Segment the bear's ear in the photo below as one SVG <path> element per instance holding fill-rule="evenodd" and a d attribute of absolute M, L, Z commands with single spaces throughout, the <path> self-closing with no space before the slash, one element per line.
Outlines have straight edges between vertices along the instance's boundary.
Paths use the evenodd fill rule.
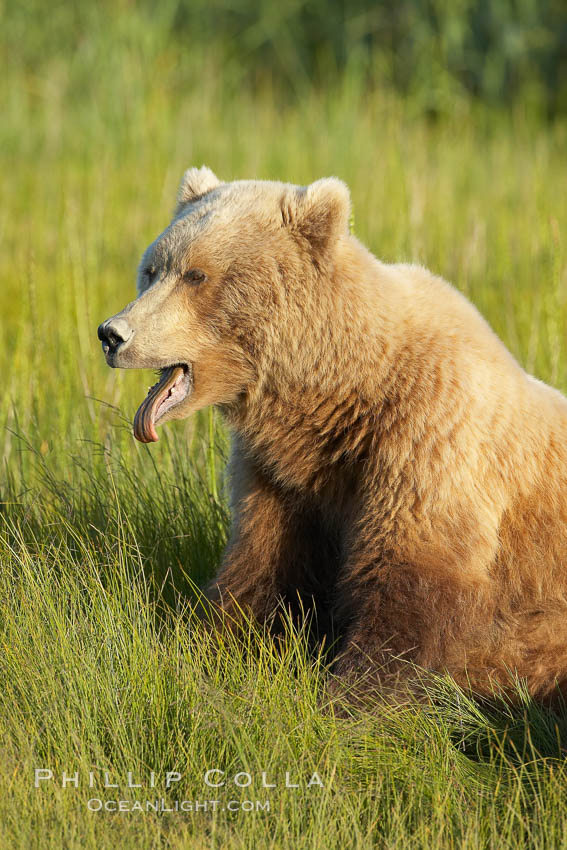
<path fill-rule="evenodd" d="M 222 183 L 211 170 L 205 166 L 199 168 L 193 167 L 184 172 L 177 195 L 175 214 L 179 212 L 184 205 L 220 185 Z"/>
<path fill-rule="evenodd" d="M 335 177 L 319 179 L 306 187 L 295 187 L 291 195 L 287 194 L 282 200 L 282 219 L 285 225 L 297 231 L 310 242 L 315 250 L 323 250 L 341 235 L 348 233 L 351 210 L 351 202 L 349 190 L 345 183 Z"/>

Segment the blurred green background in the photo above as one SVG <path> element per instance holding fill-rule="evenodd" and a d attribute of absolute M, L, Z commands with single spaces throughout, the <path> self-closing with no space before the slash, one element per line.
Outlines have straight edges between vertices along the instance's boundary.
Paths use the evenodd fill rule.
<path fill-rule="evenodd" d="M 387 3 L 250 0 L 55 2 L 0 0 L 0 316 L 0 637 L 0 736 L 5 795 L 0 795 L 0 845 L 8 847 L 320 847 L 559 847 L 567 834 L 567 779 L 554 759 L 567 736 L 526 700 L 523 718 L 491 717 L 449 688 L 441 717 L 397 713 L 395 723 L 359 716 L 346 726 L 317 711 L 323 672 L 304 656 L 301 640 L 290 643 L 291 671 L 268 651 L 257 659 L 230 648 L 221 657 L 196 650 L 182 615 L 194 581 L 201 583 L 219 564 L 228 523 L 223 471 L 228 435 L 211 410 L 160 429 L 160 442 L 148 448 L 133 441 L 130 422 L 154 375 L 107 369 L 96 334 L 97 324 L 133 299 L 136 266 L 145 247 L 169 222 L 179 179 L 187 166 L 207 164 L 223 179 L 255 177 L 305 183 L 333 173 L 350 184 L 357 234 L 383 261 L 419 261 L 453 282 L 476 304 L 522 364 L 539 377 L 567 390 L 567 7 L 564 0 L 467 0 Z M 71 795 L 34 796 L 28 777 L 37 764 L 142 770 L 174 766 L 181 753 L 196 777 L 203 764 L 301 770 L 305 761 L 341 778 L 317 810 L 283 797 L 273 817 L 234 822 L 224 814 L 216 820 L 89 820 Z"/>
<path fill-rule="evenodd" d="M 212 55 L 222 64 L 228 87 L 236 93 L 242 85 L 274 84 L 297 94 L 314 82 L 326 87 L 347 71 L 361 75 L 370 86 L 386 86 L 418 100 L 421 108 L 435 112 L 452 111 L 455 98 L 473 96 L 494 104 L 509 104 L 512 99 L 526 97 L 549 114 L 564 113 L 567 107 L 567 13 L 563 0 L 401 0 L 394 2 L 359 0 L 292 0 L 288 3 L 275 3 L 270 0 L 164 0 L 158 4 L 147 2 L 54 3 L 47 8 L 38 0 L 5 0 L 3 7 L 3 33 L 9 62 L 33 74 L 74 56 L 74 72 L 68 80 L 76 95 L 87 94 L 94 65 L 97 79 L 120 71 L 119 51 L 125 49 L 146 65 L 164 52 L 177 48 L 177 83 L 189 83 L 203 61 Z"/>

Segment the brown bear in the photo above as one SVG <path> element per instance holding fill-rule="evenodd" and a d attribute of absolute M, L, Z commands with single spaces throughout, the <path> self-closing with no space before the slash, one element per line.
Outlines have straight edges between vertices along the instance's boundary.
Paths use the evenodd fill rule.
<path fill-rule="evenodd" d="M 381 688 L 402 680 L 413 666 L 451 674 L 460 684 L 486 695 L 515 675 L 524 678 L 533 697 L 549 699 L 567 684 L 567 398 L 525 373 L 474 307 L 448 283 L 419 266 L 381 263 L 349 231 L 350 199 L 347 187 L 336 178 L 319 180 L 306 187 L 267 181 L 222 182 L 206 167 L 184 173 L 172 222 L 144 253 L 138 273 L 138 298 L 98 328 L 107 362 L 113 367 L 162 369 L 161 377 L 135 415 L 134 434 L 141 442 L 157 441 L 155 426 L 213 404 L 219 408 L 234 434 L 231 466 L 233 531 L 211 594 L 228 613 L 244 610 L 266 623 L 284 599 L 293 608 L 314 606 L 320 627 L 341 636 L 334 671 L 348 683 L 359 676 Z"/>

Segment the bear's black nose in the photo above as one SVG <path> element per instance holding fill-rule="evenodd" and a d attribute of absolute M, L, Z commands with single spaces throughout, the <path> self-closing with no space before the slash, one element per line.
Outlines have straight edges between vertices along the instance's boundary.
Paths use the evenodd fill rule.
<path fill-rule="evenodd" d="M 102 343 L 102 347 L 105 354 L 113 353 L 125 342 L 132 336 L 132 330 L 124 319 L 109 319 L 98 326 L 98 336 Z"/>

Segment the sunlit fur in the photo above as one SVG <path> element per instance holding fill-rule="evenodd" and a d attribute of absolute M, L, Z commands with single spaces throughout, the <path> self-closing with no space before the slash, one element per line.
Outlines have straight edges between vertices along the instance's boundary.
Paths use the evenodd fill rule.
<path fill-rule="evenodd" d="M 194 365 L 195 393 L 165 418 L 181 417 L 206 404 L 219 404 L 234 434 L 231 474 L 233 524 L 231 538 L 210 595 L 233 613 L 240 605 L 265 622 L 284 598 L 294 608 L 316 604 L 319 629 L 341 635 L 335 670 L 347 683 L 362 675 L 370 688 L 404 679 L 407 659 L 433 671 L 449 671 L 460 683 L 484 694 L 513 674 L 525 677 L 531 694 L 547 699 L 567 682 L 567 399 L 525 373 L 472 305 L 450 285 L 419 266 L 380 263 L 349 231 L 350 202 L 347 187 L 333 178 L 304 187 L 257 181 L 222 183 L 207 169 L 192 169 L 184 176 L 173 223 L 148 249 L 140 266 L 139 298 L 123 312 L 136 334 L 115 364 L 132 368 L 190 361 Z M 208 281 L 195 289 L 182 284 L 180 274 L 191 265 L 206 270 Z M 150 285 L 143 276 L 145 267 L 155 266 L 159 279 Z"/>

